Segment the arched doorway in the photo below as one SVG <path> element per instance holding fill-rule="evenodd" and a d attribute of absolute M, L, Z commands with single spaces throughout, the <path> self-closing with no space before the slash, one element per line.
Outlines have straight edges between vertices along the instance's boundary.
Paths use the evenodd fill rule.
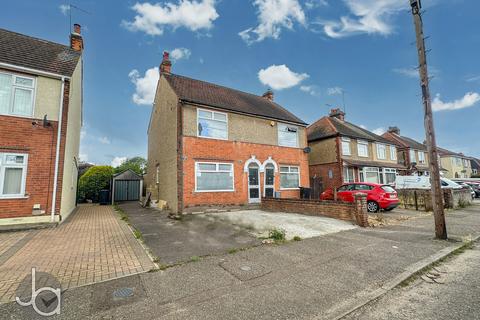
<path fill-rule="evenodd" d="M 265 178 L 264 185 L 264 196 L 267 197 L 274 197 L 275 191 L 275 167 L 272 163 L 268 163 L 265 167 L 264 174 Z"/>
<path fill-rule="evenodd" d="M 260 167 L 257 163 L 253 162 L 248 165 L 248 191 L 249 203 L 259 203 L 260 201 Z"/>

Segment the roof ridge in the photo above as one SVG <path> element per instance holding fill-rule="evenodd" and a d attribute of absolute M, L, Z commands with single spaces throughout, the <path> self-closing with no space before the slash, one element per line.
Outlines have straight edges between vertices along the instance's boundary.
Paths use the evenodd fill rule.
<path fill-rule="evenodd" d="M 79 53 L 78 52 L 74 50 L 67 45 L 55 42 L 37 37 L 32 36 L 9 30 L 8 29 L 0 28 L 0 31 L 4 31 L 10 33 L 20 36 L 43 42 L 54 45 L 60 46 L 71 51 L 75 53 Z"/>

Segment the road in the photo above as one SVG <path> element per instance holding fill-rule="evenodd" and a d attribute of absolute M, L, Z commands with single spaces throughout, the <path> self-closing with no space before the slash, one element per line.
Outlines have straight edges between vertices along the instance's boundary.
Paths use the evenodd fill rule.
<path fill-rule="evenodd" d="M 418 279 L 406 287 L 393 290 L 378 300 L 365 306 L 343 319 L 349 320 L 358 319 L 372 320 L 377 319 L 418 319 L 427 320 L 432 319 L 439 320 L 444 319 L 453 320 L 480 319 L 480 244 L 477 243 L 472 249 L 450 259 L 437 268 L 439 272 L 431 271 L 440 275 L 438 281 L 444 284 L 430 282 L 428 276 Z"/>

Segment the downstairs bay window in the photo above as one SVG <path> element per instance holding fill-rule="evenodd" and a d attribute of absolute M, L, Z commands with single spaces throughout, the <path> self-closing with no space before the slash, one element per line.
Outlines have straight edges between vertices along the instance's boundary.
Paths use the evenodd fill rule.
<path fill-rule="evenodd" d="M 233 163 L 222 163 L 200 162 L 196 162 L 196 192 L 227 192 L 234 191 L 234 178 Z"/>
<path fill-rule="evenodd" d="M 0 198 L 16 198 L 25 196 L 25 191 L 26 177 L 28 154 L 22 154 L 0 153 Z"/>
<path fill-rule="evenodd" d="M 353 167 L 344 167 L 343 170 L 343 175 L 344 179 L 343 179 L 345 183 L 351 183 L 355 182 L 354 169 Z"/>
<path fill-rule="evenodd" d="M 385 168 L 383 169 L 384 177 L 383 183 L 386 184 L 394 184 L 396 180 L 397 172 L 397 170 L 395 169 Z"/>

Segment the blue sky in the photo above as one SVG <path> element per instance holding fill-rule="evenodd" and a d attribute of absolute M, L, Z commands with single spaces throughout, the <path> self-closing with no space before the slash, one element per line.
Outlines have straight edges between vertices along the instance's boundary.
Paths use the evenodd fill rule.
<path fill-rule="evenodd" d="M 412 20 L 407 1 L 388 0 L 170 0 L 155 2 L 82 0 L 70 2 L 91 13 L 87 14 L 72 8 L 73 21 L 81 24 L 85 43 L 84 124 L 82 135 L 81 154 L 83 159 L 99 164 L 117 163 L 121 158 L 146 155 L 147 127 L 151 108 L 150 103 L 163 50 L 174 51 L 173 72 L 261 95 L 270 87 L 275 91 L 275 100 L 309 123 L 327 114 L 331 106 L 342 105 L 341 90 L 345 92 L 347 120 L 379 132 L 393 125 L 400 127 L 403 135 L 424 141 L 423 112 L 415 68 L 417 61 Z M 478 17 L 480 2 L 472 0 L 424 0 L 424 20 L 428 46 L 431 50 L 428 57 L 432 73 L 431 91 L 436 111 L 434 115 L 438 144 L 443 147 L 480 158 L 480 143 L 478 137 L 480 113 L 480 77 Z M 18 0 L 3 3 L 0 13 L 0 27 L 53 41 L 67 44 L 69 31 L 68 5 L 61 1 Z"/>

